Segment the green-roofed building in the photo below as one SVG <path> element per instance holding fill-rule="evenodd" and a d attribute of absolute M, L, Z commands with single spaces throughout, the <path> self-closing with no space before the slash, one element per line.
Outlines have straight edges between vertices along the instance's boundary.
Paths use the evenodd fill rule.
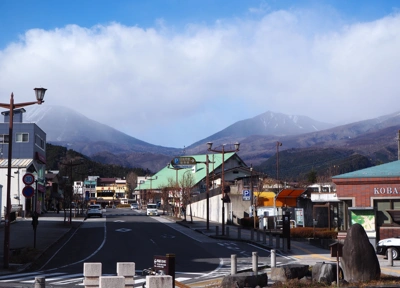
<path fill-rule="evenodd" d="M 332 177 L 332 181 L 336 184 L 336 191 L 338 199 L 341 200 L 342 205 L 340 208 L 339 218 L 343 220 L 343 230 L 345 231 L 353 224 L 358 223 L 362 225 L 366 231 L 372 244 L 375 244 L 378 240 L 400 235 L 400 160 L 388 163 L 339 175 Z"/>
<path fill-rule="evenodd" d="M 147 202 L 162 202 L 164 209 L 167 205 L 179 206 L 183 202 L 182 197 L 182 193 L 173 192 L 175 187 L 182 187 L 182 179 L 190 173 L 193 185 L 190 190 L 191 195 L 197 195 L 198 199 L 205 195 L 207 190 L 206 180 L 207 176 L 206 159 L 207 155 L 209 159 L 209 186 L 210 196 L 221 194 L 220 187 L 221 183 L 222 157 L 221 153 L 214 154 L 189 155 L 181 156 L 187 158 L 193 158 L 195 165 L 187 165 L 179 166 L 168 164 L 162 169 L 155 174 L 142 178 L 140 184 L 135 189 L 135 193 L 138 197 L 139 201 L 143 207 Z M 247 177 L 251 174 L 250 168 L 244 162 L 235 152 L 224 153 L 224 182 L 232 184 L 237 179 Z M 165 196 L 164 192 L 168 193 L 168 203 L 165 203 Z"/>

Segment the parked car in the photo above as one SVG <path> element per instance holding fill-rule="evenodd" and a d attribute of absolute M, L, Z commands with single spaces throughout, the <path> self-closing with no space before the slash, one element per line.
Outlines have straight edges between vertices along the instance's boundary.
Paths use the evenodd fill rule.
<path fill-rule="evenodd" d="M 103 210 L 101 206 L 102 205 L 97 204 L 93 204 L 88 207 L 87 216 L 87 218 L 89 218 L 93 216 L 99 216 L 101 219 L 103 216 Z"/>
<path fill-rule="evenodd" d="M 130 205 L 130 209 L 132 210 L 135 209 L 139 209 L 139 207 L 137 203 L 133 203 Z"/>
<path fill-rule="evenodd" d="M 391 248 L 392 248 L 392 259 L 399 259 L 400 243 L 400 236 L 396 236 L 398 237 L 384 239 L 379 241 L 376 247 L 376 253 L 380 255 L 385 255 L 387 258 L 388 254 L 388 249 Z"/>
<path fill-rule="evenodd" d="M 158 216 L 158 213 L 157 204 L 156 204 L 150 203 L 152 204 L 147 204 L 147 206 L 146 215 L 149 216 L 153 215 Z"/>

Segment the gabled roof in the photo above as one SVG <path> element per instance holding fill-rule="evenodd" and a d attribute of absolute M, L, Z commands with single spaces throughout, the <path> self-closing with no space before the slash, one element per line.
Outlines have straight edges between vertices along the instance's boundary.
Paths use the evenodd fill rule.
<path fill-rule="evenodd" d="M 178 184 L 181 180 L 183 175 L 186 171 L 190 171 L 193 169 L 179 169 L 169 168 L 167 164 L 166 166 L 154 175 L 149 178 L 154 180 L 147 180 L 143 183 L 137 186 L 135 190 L 149 190 L 151 185 L 152 190 L 156 190 L 162 187 L 169 187 L 168 183 L 171 178 L 175 183 L 178 176 Z M 198 184 L 200 181 L 206 177 L 206 165 L 202 163 L 198 163 L 196 166 L 195 172 L 192 174 L 194 178 L 194 185 Z M 220 167 L 222 163 L 222 153 L 217 153 L 215 154 L 208 154 L 209 158 L 209 162 L 215 162 L 213 163 L 209 163 L 209 173 L 216 169 Z M 206 153 L 201 155 L 185 155 L 185 157 L 192 157 L 198 162 L 206 162 Z M 224 153 L 224 161 L 226 161 L 233 157 L 237 157 L 244 166 L 245 164 L 235 152 L 229 153 Z"/>
<path fill-rule="evenodd" d="M 396 161 L 380 165 L 359 170 L 339 175 L 332 177 L 332 179 L 339 179 L 348 178 L 346 179 L 355 178 L 387 178 L 400 177 L 400 160 Z"/>

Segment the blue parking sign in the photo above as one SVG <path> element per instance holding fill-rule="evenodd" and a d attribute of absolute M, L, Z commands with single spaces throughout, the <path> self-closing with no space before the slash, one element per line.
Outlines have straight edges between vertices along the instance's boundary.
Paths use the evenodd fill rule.
<path fill-rule="evenodd" d="M 242 200 L 245 201 L 250 201 L 251 199 L 251 194 L 250 190 L 243 190 L 242 193 Z"/>

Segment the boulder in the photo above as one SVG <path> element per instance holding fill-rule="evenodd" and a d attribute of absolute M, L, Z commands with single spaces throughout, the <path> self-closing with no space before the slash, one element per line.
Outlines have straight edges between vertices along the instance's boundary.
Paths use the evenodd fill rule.
<path fill-rule="evenodd" d="M 337 264 L 335 263 L 331 263 L 319 262 L 321 263 L 316 263 L 312 268 L 312 278 L 313 282 L 317 282 L 324 283 L 330 285 L 337 280 Z"/>
<path fill-rule="evenodd" d="M 220 286 L 218 287 L 225 288 L 233 288 L 231 287 L 240 288 L 249 287 L 253 288 L 258 287 L 267 287 L 268 283 L 268 275 L 265 273 L 259 273 L 258 275 L 254 275 L 253 272 L 247 272 L 243 273 L 239 273 L 234 275 L 229 275 L 224 277 Z"/>
<path fill-rule="evenodd" d="M 285 265 L 278 267 L 272 267 L 271 270 L 271 280 L 285 282 L 292 279 L 300 279 L 306 276 L 309 272 L 309 265 L 289 264 L 290 265 Z"/>
<path fill-rule="evenodd" d="M 344 279 L 350 283 L 374 280 L 379 280 L 380 278 L 381 271 L 379 262 L 373 246 L 369 241 L 368 237 L 363 227 L 358 223 L 351 226 L 347 233 L 342 250 L 342 258 L 341 260 Z"/>

